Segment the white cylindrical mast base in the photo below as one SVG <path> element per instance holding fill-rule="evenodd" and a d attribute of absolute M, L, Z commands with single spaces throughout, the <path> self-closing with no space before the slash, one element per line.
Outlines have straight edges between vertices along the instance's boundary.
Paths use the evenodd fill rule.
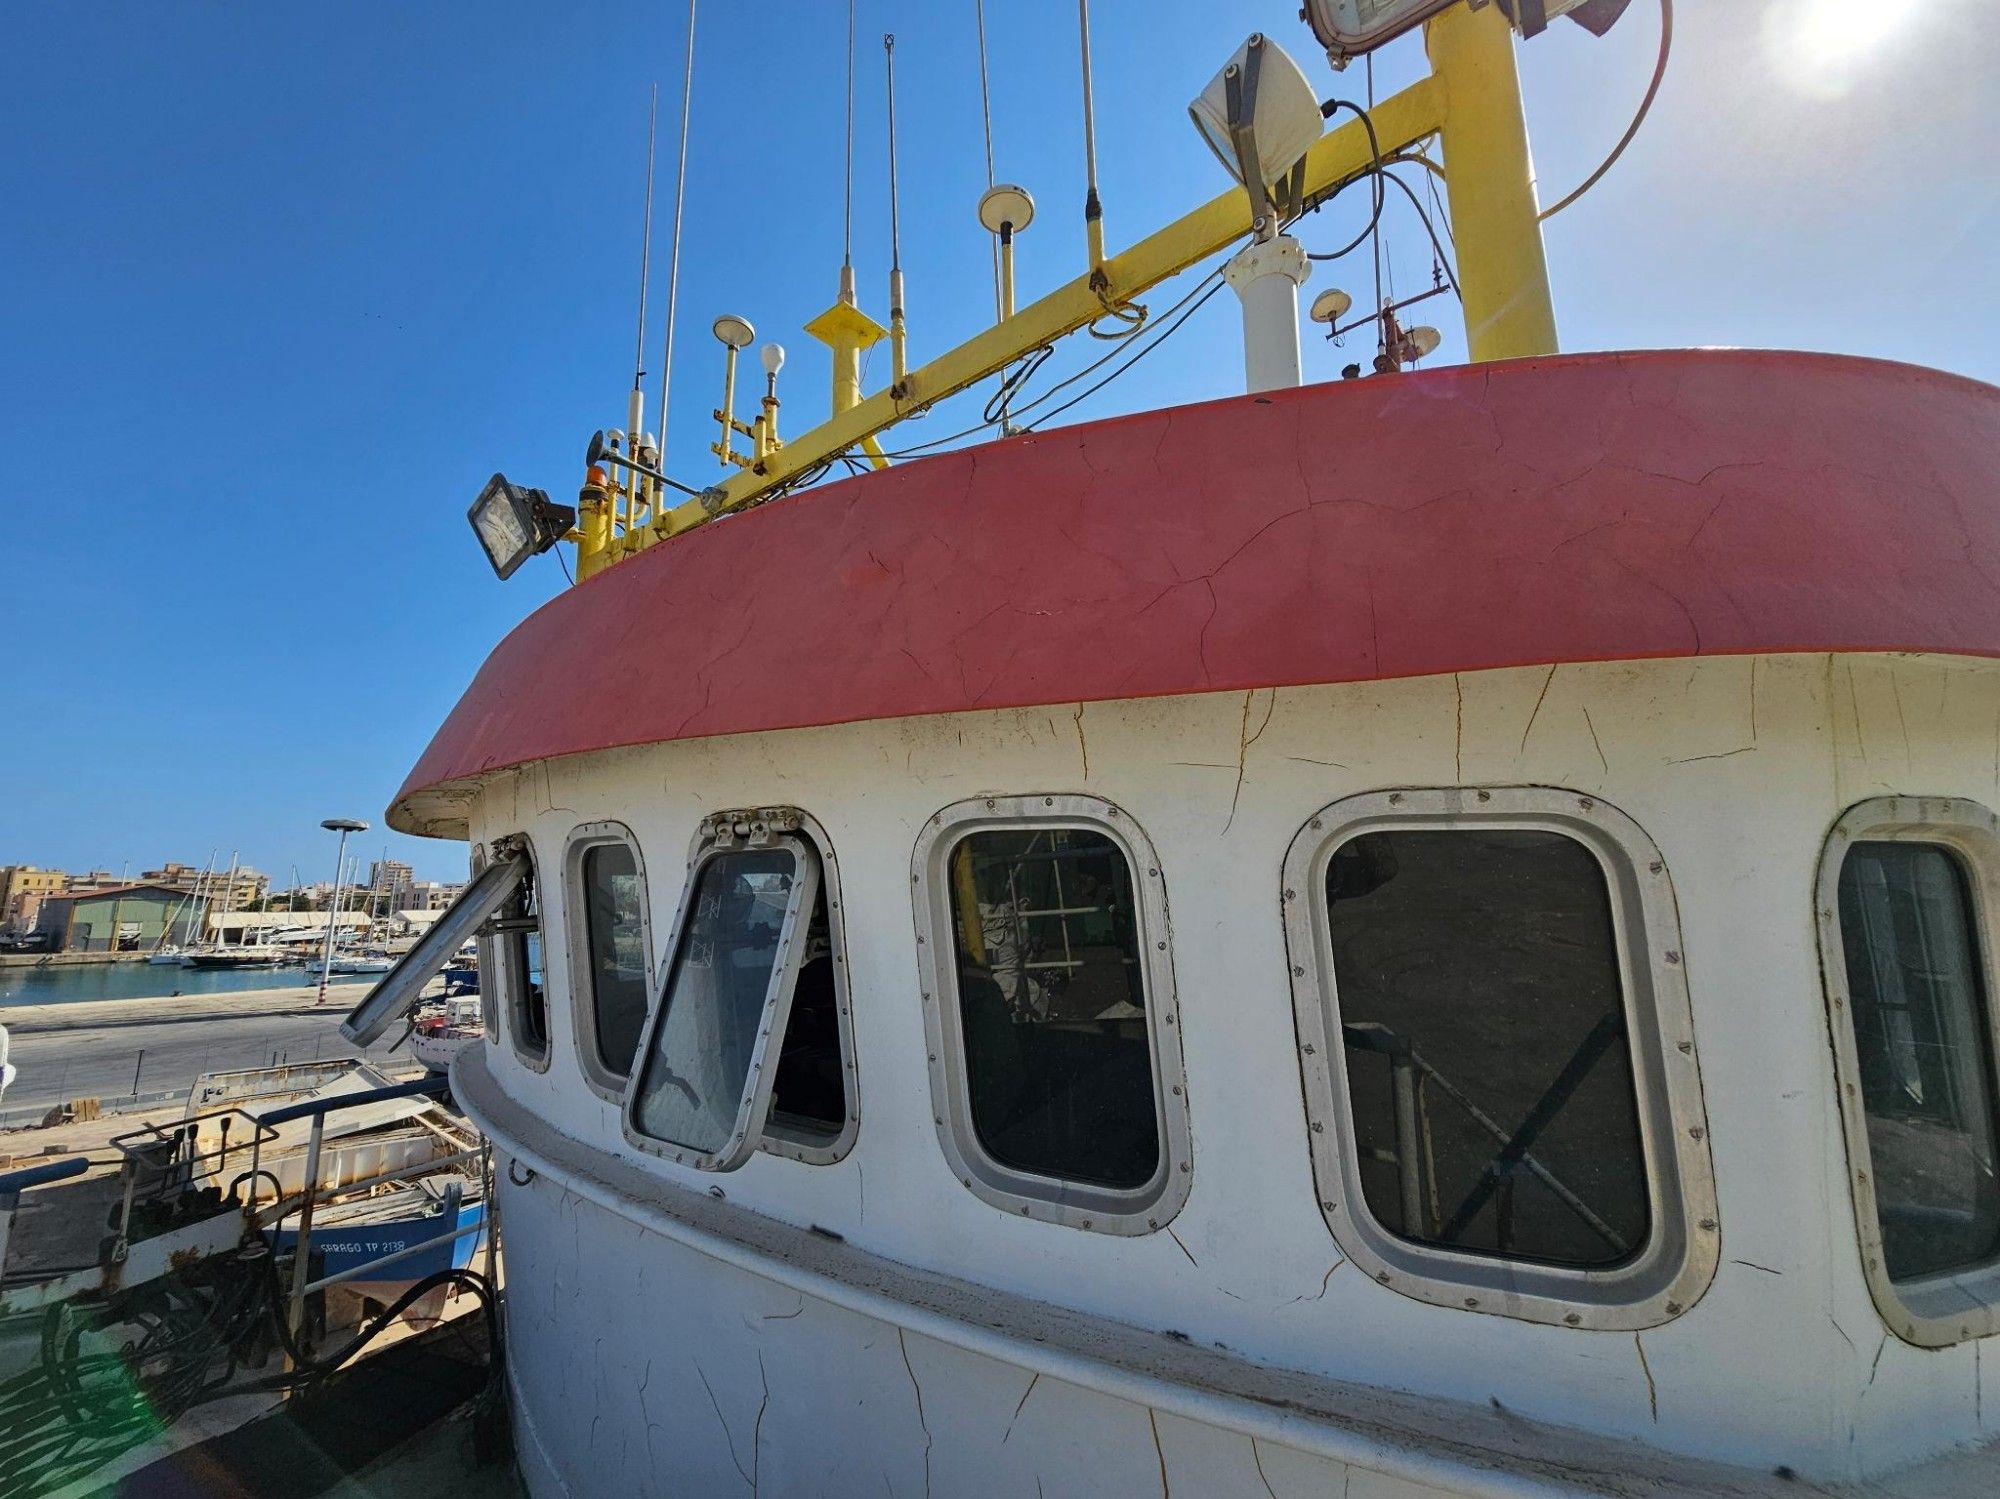
<path fill-rule="evenodd" d="M 1247 247 L 1224 266 L 1224 278 L 1242 303 L 1247 391 L 1251 393 L 1299 386 L 1302 382 L 1302 359 L 1299 327 L 1298 288 L 1306 281 L 1312 268 L 1300 242 L 1288 235 L 1279 235 Z"/>

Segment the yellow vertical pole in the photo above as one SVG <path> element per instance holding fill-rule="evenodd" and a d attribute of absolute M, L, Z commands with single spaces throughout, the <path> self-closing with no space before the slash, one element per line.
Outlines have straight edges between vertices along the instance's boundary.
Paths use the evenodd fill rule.
<path fill-rule="evenodd" d="M 829 347 L 832 358 L 831 413 L 836 417 L 858 405 L 861 401 L 860 356 L 889 332 L 844 297 L 806 325 L 804 331 Z M 872 434 L 861 439 L 859 445 L 873 466 L 879 469 L 887 467 L 889 462 Z"/>
<path fill-rule="evenodd" d="M 1444 92 L 1442 140 L 1448 199 L 1456 241 L 1469 353 L 1474 362 L 1554 354 L 1559 347 L 1511 29 L 1497 5 L 1475 10 L 1461 4 L 1441 13 L 1426 24 L 1426 43 L 1432 69 Z"/>
<path fill-rule="evenodd" d="M 607 487 L 611 483 L 599 469 L 592 469 L 579 493 L 576 572 L 579 583 L 588 578 L 603 565 L 611 536 L 611 502 Z"/>

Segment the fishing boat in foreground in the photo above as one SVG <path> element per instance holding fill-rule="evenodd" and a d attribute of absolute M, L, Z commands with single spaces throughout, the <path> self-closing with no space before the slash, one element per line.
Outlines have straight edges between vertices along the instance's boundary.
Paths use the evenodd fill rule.
<path fill-rule="evenodd" d="M 728 481 L 674 503 L 638 428 L 594 444 L 576 516 L 495 476 L 472 517 L 500 572 L 574 534 L 581 578 L 502 641 L 412 771 L 388 814 L 399 831 L 470 841 L 477 878 L 345 1026 L 356 1042 L 383 1035 L 465 936 L 482 934 L 486 1038 L 453 1061 L 451 1090 L 492 1142 L 507 1255 L 508 1378 L 530 1493 L 1533 1495 L 1991 1495 L 2000 1482 L 1980 1371 L 2000 1318 L 1993 958 L 1999 922 L 2000 391 L 1925 369 L 1820 355 L 1729 351 L 1557 354 L 1507 20 L 1501 7 L 1429 6 L 1430 78 L 1333 129 L 1291 129 L 1277 102 L 1299 71 L 1254 37 L 1203 99 L 1245 184 L 922 368 L 905 367 L 896 296 L 890 388 L 862 398 L 857 353 L 884 333 L 846 294 L 813 329 L 834 347 L 834 417 L 795 440 L 721 413 L 750 443 Z M 1250 394 L 992 442 L 783 495 L 877 433 L 1235 245 Z M 1421 339 L 1381 312 L 1375 377 L 1298 387 L 1299 211 L 1440 137 L 1472 364 L 1411 373 Z M 1025 207 L 993 200 L 1002 257 Z"/>

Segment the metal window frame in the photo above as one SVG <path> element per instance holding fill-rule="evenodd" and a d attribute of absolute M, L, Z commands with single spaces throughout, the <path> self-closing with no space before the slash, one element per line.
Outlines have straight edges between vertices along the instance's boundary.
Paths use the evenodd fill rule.
<path fill-rule="evenodd" d="M 537 1074 L 549 1071 L 554 1048 L 553 1006 L 548 992 L 550 975 L 549 971 L 547 889 L 542 885 L 543 865 L 528 834 L 520 832 L 493 839 L 493 855 L 518 851 L 527 857 L 528 869 L 525 880 L 532 883 L 543 950 L 544 1044 L 538 1049 L 525 1042 L 522 1005 L 527 986 L 524 966 L 526 933 L 490 931 L 481 954 L 482 992 L 486 987 L 489 975 L 500 990 L 500 1003 L 495 1007 L 504 1017 L 509 1046 L 517 1060 Z M 518 943 L 512 939 L 518 934 L 523 939 Z"/>
<path fill-rule="evenodd" d="M 935 1126 L 950 1169 L 973 1194 L 1008 1213 L 1094 1232 L 1130 1236 L 1158 1232 L 1178 1214 L 1191 1192 L 1192 1152 L 1179 1007 L 1170 946 L 1171 927 L 1161 863 L 1144 831 L 1131 816 L 1107 800 L 1080 794 L 979 797 L 955 803 L 934 814 L 915 843 L 912 878 L 920 979 Z M 1126 859 L 1134 892 L 1147 991 L 1147 1028 L 1161 1156 L 1154 1177 L 1140 1188 L 1123 1191 L 1020 1171 L 993 1160 L 981 1146 L 971 1121 L 948 865 L 950 854 L 964 838 L 983 831 L 1045 830 L 1086 830 L 1106 836 Z"/>
<path fill-rule="evenodd" d="M 774 1034 L 781 1048 L 820 875 L 818 851 L 796 834 L 757 818 L 746 823 L 742 834 L 714 840 L 690 865 L 678 905 L 671 941 L 656 980 L 656 991 L 621 1107 L 621 1126 L 626 1140 L 638 1149 L 702 1171 L 725 1172 L 737 1169 L 760 1148 L 775 1081 Z M 721 1149 L 707 1153 L 645 1132 L 637 1121 L 637 1105 L 657 1036 L 667 1014 L 666 990 L 693 914 L 692 901 L 704 865 L 729 854 L 767 847 L 785 847 L 793 853 L 796 870 L 741 1098 L 730 1135 Z"/>
<path fill-rule="evenodd" d="M 859 1081 L 846 953 L 845 920 L 837 858 L 823 826 L 809 813 L 797 807 L 781 806 L 715 813 L 698 824 L 690 842 L 687 865 L 689 878 L 702 850 L 722 836 L 741 836 L 735 829 L 761 822 L 773 829 L 804 837 L 811 843 L 820 861 L 820 882 L 827 901 L 846 1112 L 841 1129 L 831 1136 L 809 1133 L 767 1119 L 759 1150 L 809 1165 L 831 1165 L 843 1159 L 853 1148 L 860 1124 Z M 664 971 L 656 981 L 656 989 L 664 984 Z"/>
<path fill-rule="evenodd" d="M 1637 1331 L 1663 1324 L 1689 1309 L 1710 1284 L 1720 1256 L 1716 1198 L 1676 901 L 1664 859 L 1636 822 L 1600 798 L 1558 788 L 1521 786 L 1380 791 L 1342 798 L 1317 813 L 1295 837 L 1284 860 L 1282 904 L 1313 1168 L 1321 1212 L 1337 1244 L 1366 1275 L 1414 1300 L 1533 1322 L 1596 1330 Z M 1611 910 L 1652 1223 L 1645 1243 L 1630 1260 L 1604 1269 L 1564 1267 L 1415 1243 L 1390 1232 L 1368 1209 L 1361 1183 L 1324 888 L 1328 862 L 1338 848 L 1367 832 L 1491 829 L 1545 830 L 1569 837 L 1593 853 L 1604 876 Z"/>
<path fill-rule="evenodd" d="M 2000 901 L 2000 817 L 1977 801 L 1955 797 L 1884 796 L 1865 800 L 1847 809 L 1829 829 L 1818 869 L 1815 906 L 1827 1014 L 1861 1266 L 1872 1301 L 1887 1329 L 1905 1342 L 1930 1349 L 2000 1333 L 2000 1256 L 1974 1266 L 1899 1283 L 1889 1277 L 1884 1256 L 1856 1037 L 1838 905 L 1838 881 L 1848 850 L 1859 841 L 1913 842 L 1942 847 L 1955 857 L 1969 884 L 1986 1003 L 1988 1039 L 2000 1072 L 2000 975 L 1994 953 L 1996 901 Z"/>
<path fill-rule="evenodd" d="M 640 918 L 644 982 L 648 997 L 648 1018 L 659 980 L 653 966 L 654 947 L 650 913 L 650 891 L 643 851 L 628 825 L 616 820 L 601 820 L 579 825 L 570 834 L 563 847 L 564 940 L 567 948 L 572 1021 L 580 1067 L 587 1087 L 608 1101 L 621 1104 L 630 1073 L 613 1069 L 601 1055 L 596 1020 L 597 1000 L 595 978 L 591 965 L 588 902 L 584 886 L 584 862 L 590 850 L 622 844 L 632 854 L 640 887 Z"/>
<path fill-rule="evenodd" d="M 515 881 L 505 876 L 505 865 L 489 865 L 483 858 L 465 889 L 351 1011 L 340 1030 L 349 1041 L 364 1046 L 377 1040 L 392 1021 L 405 1017 L 420 1002 L 424 986 L 445 967 L 464 936 L 478 933 L 496 907 L 514 894 Z"/>

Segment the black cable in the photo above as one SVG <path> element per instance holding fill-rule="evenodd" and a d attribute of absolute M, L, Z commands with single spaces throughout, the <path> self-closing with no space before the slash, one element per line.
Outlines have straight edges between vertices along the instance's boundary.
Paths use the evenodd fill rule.
<path fill-rule="evenodd" d="M 1081 402 L 1105 387 L 1132 367 L 1164 342 L 1223 286 L 1220 278 L 1171 323 L 1165 324 L 1157 334 L 1122 365 L 1104 378 L 1064 403 L 1046 412 L 1022 430 L 1030 431 Z"/>
<path fill-rule="evenodd" d="M 1401 189 L 1410 200 L 1426 230 L 1446 279 L 1455 295 L 1462 295 L 1456 275 L 1427 211 L 1412 187 L 1392 170 L 1385 166 L 1380 174 Z"/>
<path fill-rule="evenodd" d="M 1355 113 L 1363 125 L 1369 141 L 1371 166 L 1347 178 L 1313 201 L 1304 211 L 1316 212 L 1321 206 L 1334 200 L 1343 191 L 1364 176 L 1375 176 L 1371 216 L 1368 225 L 1347 245 L 1332 254 L 1308 255 L 1311 260 L 1335 260 L 1353 252 L 1377 230 L 1385 198 L 1379 182 L 1383 159 L 1370 111 L 1347 100 L 1331 99 L 1320 105 L 1322 117 L 1330 117 L 1336 110 L 1344 108 Z"/>
<path fill-rule="evenodd" d="M 1611 170 L 1635 137 L 1647 117 L 1662 84 L 1668 66 L 1673 34 L 1673 15 L 1672 0 L 1661 0 L 1661 38 L 1659 54 L 1651 80 L 1633 120 L 1603 163 L 1573 191 L 1539 214 L 1538 221 L 1546 221 L 1578 200 Z"/>

